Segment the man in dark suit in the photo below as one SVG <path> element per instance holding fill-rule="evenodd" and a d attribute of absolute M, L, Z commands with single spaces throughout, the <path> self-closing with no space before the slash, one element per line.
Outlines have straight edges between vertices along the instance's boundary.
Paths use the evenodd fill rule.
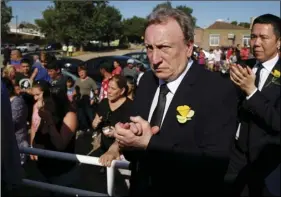
<path fill-rule="evenodd" d="M 218 73 L 214 73 L 204 69 L 191 59 L 193 49 L 194 29 L 192 17 L 176 9 L 160 8 L 151 14 L 148 18 L 148 23 L 145 33 L 145 43 L 152 70 L 143 75 L 134 100 L 134 106 L 130 123 L 116 123 L 114 135 L 120 147 L 124 147 L 124 153 L 126 158 L 131 161 L 132 167 L 131 186 L 131 196 L 151 196 L 199 194 L 219 194 L 222 190 L 223 177 L 228 165 L 231 138 L 235 136 L 237 108 L 235 88 L 229 79 L 221 77 Z"/>
<path fill-rule="evenodd" d="M 266 183 L 272 183 L 269 179 L 265 182 L 266 177 L 277 168 L 280 163 L 281 154 L 280 143 L 280 58 L 278 54 L 280 47 L 280 28 L 281 18 L 270 14 L 266 14 L 256 18 L 253 23 L 251 34 L 251 39 L 250 44 L 256 60 L 253 64 L 246 62 L 247 66 L 243 67 L 239 65 L 230 67 L 230 79 L 240 88 L 242 97 L 240 101 L 239 110 L 239 116 L 240 122 L 233 147 L 230 165 L 228 170 L 229 174 L 238 175 L 236 179 L 232 193 L 238 197 L 240 193 L 252 196 L 266 196 L 271 195 L 268 190 Z"/>

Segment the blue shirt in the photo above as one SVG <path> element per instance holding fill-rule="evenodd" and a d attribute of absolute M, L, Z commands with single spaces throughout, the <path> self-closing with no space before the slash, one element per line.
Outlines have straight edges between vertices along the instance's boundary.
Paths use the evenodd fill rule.
<path fill-rule="evenodd" d="M 19 71 L 21 67 L 21 59 L 19 60 L 10 60 L 10 64 L 14 66 L 16 69 L 16 71 Z"/>
<path fill-rule="evenodd" d="M 47 69 L 42 66 L 40 62 L 35 62 L 32 67 L 32 69 L 33 69 L 37 68 L 38 70 L 38 71 L 37 75 L 36 75 L 34 80 L 36 81 L 40 80 L 44 80 L 48 82 L 50 82 L 50 76 L 48 74 Z"/>

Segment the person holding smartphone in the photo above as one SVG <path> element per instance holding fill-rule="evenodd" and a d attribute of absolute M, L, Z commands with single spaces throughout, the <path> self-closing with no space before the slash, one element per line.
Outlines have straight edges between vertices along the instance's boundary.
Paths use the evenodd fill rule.
<path fill-rule="evenodd" d="M 127 97 L 128 89 L 126 77 L 119 75 L 115 75 L 109 80 L 108 91 L 108 98 L 103 99 L 99 104 L 97 108 L 97 112 L 94 119 L 92 123 L 93 128 L 99 132 L 101 132 L 101 137 L 100 156 L 101 154 L 100 162 L 104 165 L 110 165 L 111 161 L 113 160 L 111 155 L 108 152 L 111 145 L 114 143 L 115 139 L 113 136 L 115 124 L 119 122 L 124 122 L 128 121 L 130 109 L 132 105 L 132 101 Z"/>

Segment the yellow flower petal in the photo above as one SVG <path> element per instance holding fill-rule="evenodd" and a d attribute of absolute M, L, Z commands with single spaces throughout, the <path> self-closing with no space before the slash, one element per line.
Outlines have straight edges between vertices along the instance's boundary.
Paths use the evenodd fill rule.
<path fill-rule="evenodd" d="M 192 110 L 190 110 L 186 117 L 190 118 L 194 116 L 195 112 Z"/>
<path fill-rule="evenodd" d="M 187 118 L 179 115 L 178 115 L 176 116 L 178 120 L 185 120 Z"/>
<path fill-rule="evenodd" d="M 278 79 L 280 76 L 280 72 L 276 70 L 275 74 Z"/>
<path fill-rule="evenodd" d="M 276 70 L 275 69 L 272 73 L 274 77 L 279 78 L 280 76 L 280 71 Z"/>
<path fill-rule="evenodd" d="M 181 106 L 179 106 L 178 105 L 177 110 L 189 110 L 191 108 L 189 106 L 185 105 Z"/>
<path fill-rule="evenodd" d="M 190 107 L 186 105 L 182 106 L 178 106 L 177 109 L 177 110 L 181 116 L 186 117 L 188 114 L 190 110 Z"/>
<path fill-rule="evenodd" d="M 185 120 L 178 120 L 178 122 L 184 124 L 182 123 L 186 123 L 187 119 Z"/>
<path fill-rule="evenodd" d="M 177 119 L 179 123 L 185 123 L 187 120 L 187 118 L 177 115 Z"/>

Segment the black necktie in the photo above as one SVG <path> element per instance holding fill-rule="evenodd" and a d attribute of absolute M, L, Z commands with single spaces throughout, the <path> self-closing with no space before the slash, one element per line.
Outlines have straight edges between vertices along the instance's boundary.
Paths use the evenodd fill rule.
<path fill-rule="evenodd" d="M 263 67 L 264 66 L 260 63 L 259 62 L 257 70 L 255 75 L 256 75 L 255 81 L 255 85 L 258 89 L 258 87 L 260 80 L 260 73 Z"/>
<path fill-rule="evenodd" d="M 166 84 L 162 84 L 160 87 L 160 91 L 158 99 L 158 102 L 156 107 L 153 113 L 150 123 L 151 126 L 161 126 L 162 119 L 164 114 L 164 111 L 166 103 L 166 95 L 168 94 L 169 90 L 169 89 Z"/>

